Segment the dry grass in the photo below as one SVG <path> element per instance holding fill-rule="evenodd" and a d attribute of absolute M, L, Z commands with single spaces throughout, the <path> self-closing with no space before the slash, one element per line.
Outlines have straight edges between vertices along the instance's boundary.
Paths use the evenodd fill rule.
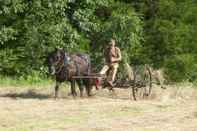
<path fill-rule="evenodd" d="M 66 131 L 64 130 L 73 131 L 145 131 L 196 131 L 197 127 L 197 91 L 193 88 L 187 85 L 187 87 L 178 86 L 172 87 L 168 87 L 165 91 L 159 88 L 155 88 L 151 97 L 147 100 L 133 101 L 129 99 L 131 90 L 127 89 L 116 89 L 116 96 L 112 95 L 106 90 L 97 91 L 95 97 L 88 98 L 86 97 L 82 99 L 80 98 L 73 99 L 71 96 L 67 96 L 68 90 L 65 88 L 61 90 L 61 98 L 57 100 L 53 100 L 53 88 L 43 88 L 31 89 L 27 88 L 23 89 L 19 88 L 0 88 L 0 131 Z"/>

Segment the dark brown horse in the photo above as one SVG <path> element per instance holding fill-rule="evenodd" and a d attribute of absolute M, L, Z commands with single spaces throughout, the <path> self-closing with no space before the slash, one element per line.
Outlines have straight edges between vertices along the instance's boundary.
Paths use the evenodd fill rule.
<path fill-rule="evenodd" d="M 51 52 L 47 58 L 48 68 L 49 68 L 49 72 L 51 75 L 55 75 L 56 80 L 55 91 L 55 98 L 59 97 L 58 96 L 58 90 L 61 83 L 65 81 L 69 81 L 71 84 L 71 92 L 73 96 L 76 96 L 77 94 L 75 88 L 75 83 L 72 78 L 74 76 L 75 76 L 79 75 L 84 76 L 89 74 L 91 69 L 90 65 L 91 65 L 90 61 L 90 57 L 86 54 L 78 54 L 80 53 L 74 54 L 70 54 L 60 49 L 56 49 L 55 51 Z M 78 79 L 76 81 L 79 87 L 81 98 L 83 95 L 83 91 L 85 85 L 86 92 L 89 97 L 90 95 L 90 89 L 91 91 L 90 80 L 88 79 Z"/>

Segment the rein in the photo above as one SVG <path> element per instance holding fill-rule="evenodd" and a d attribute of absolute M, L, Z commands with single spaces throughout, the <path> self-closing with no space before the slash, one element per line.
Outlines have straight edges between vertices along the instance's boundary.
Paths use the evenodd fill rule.
<path fill-rule="evenodd" d="M 65 55 L 62 60 L 61 58 L 58 63 L 57 61 L 57 63 L 56 68 L 57 66 L 56 70 L 55 74 L 56 74 L 60 73 L 63 68 L 64 67 L 68 65 L 69 63 L 74 62 L 69 58 L 71 57 L 67 56 L 64 54 Z"/>
<path fill-rule="evenodd" d="M 57 74 L 61 72 L 62 68 L 66 66 L 68 63 L 69 65 L 70 58 L 66 58 L 66 55 L 64 53 L 65 57 L 64 55 L 63 59 L 64 60 L 60 59 L 56 66 L 57 68 L 56 67 L 57 70 L 55 74 Z"/>
<path fill-rule="evenodd" d="M 68 64 L 73 63 L 75 65 L 76 71 L 76 75 L 78 75 L 79 77 L 80 73 L 80 67 L 77 62 L 73 61 L 68 54 L 64 54 L 64 55 L 65 56 L 61 55 L 59 61 L 57 61 L 57 63 L 55 65 L 56 68 L 55 71 L 56 69 L 55 74 L 59 74 L 62 70 L 62 69 L 68 65 Z M 86 61 L 87 62 L 88 62 L 83 56 L 82 59 Z M 64 71 L 67 72 L 67 70 Z M 89 70 L 88 71 L 89 73 Z M 81 84 L 81 81 L 80 82 Z"/>
<path fill-rule="evenodd" d="M 63 61 L 62 63 L 58 64 L 57 67 L 57 72 L 56 70 L 55 74 L 61 73 L 60 72 L 65 65 Z"/>

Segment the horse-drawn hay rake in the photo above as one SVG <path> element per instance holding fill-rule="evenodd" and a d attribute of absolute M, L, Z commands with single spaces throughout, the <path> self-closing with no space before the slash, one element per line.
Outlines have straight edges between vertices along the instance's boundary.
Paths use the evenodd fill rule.
<path fill-rule="evenodd" d="M 127 79 L 129 78 L 121 79 L 117 79 L 114 84 L 112 88 L 118 88 L 127 89 L 131 88 L 132 90 L 132 96 L 134 100 L 143 99 L 148 97 L 149 96 L 150 96 L 152 88 L 152 78 L 150 70 L 145 66 L 144 65 L 143 70 L 141 74 L 139 79 L 139 71 L 137 70 L 133 72 L 133 76 L 134 76 L 132 80 Z M 95 74 L 90 74 L 86 76 L 74 76 L 72 77 L 74 81 L 78 79 L 100 79 L 101 81 L 101 87 L 110 87 L 106 79 L 106 76 L 104 76 L 94 73 Z"/>
<path fill-rule="evenodd" d="M 150 68 L 146 65 L 142 67 L 139 71 L 138 68 L 134 68 L 134 70 L 130 72 L 128 70 L 128 76 L 132 75 L 135 77 L 128 79 L 128 77 L 121 77 L 125 79 L 117 79 L 113 85 L 109 84 L 110 83 L 105 81 L 107 81 L 106 77 L 104 77 L 98 74 L 90 73 L 90 65 L 91 65 L 89 56 L 86 54 L 82 54 L 78 53 L 74 54 L 70 54 L 61 49 L 56 49 L 56 50 L 50 53 L 47 57 L 46 61 L 48 65 L 49 71 L 50 74 L 55 76 L 56 81 L 55 90 L 55 98 L 59 97 L 58 96 L 58 92 L 60 84 L 66 81 L 70 82 L 71 86 L 71 92 L 74 97 L 77 95 L 75 88 L 75 81 L 77 81 L 79 88 L 81 98 L 83 95 L 83 85 L 85 86 L 87 95 L 89 96 L 90 94 L 90 85 L 95 85 L 94 80 L 102 79 L 102 87 L 106 87 L 106 83 L 108 83 L 107 87 L 111 87 L 109 89 L 113 90 L 113 88 L 130 88 L 132 89 L 133 99 L 136 100 L 150 95 L 152 86 L 152 80 Z M 130 67 L 127 63 L 126 65 Z"/>

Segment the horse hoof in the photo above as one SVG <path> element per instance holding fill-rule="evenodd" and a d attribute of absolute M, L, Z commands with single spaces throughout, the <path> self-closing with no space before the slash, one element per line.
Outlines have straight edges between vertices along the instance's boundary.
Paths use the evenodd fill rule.
<path fill-rule="evenodd" d="M 71 96 L 73 94 L 70 92 L 66 95 Z"/>
<path fill-rule="evenodd" d="M 55 96 L 54 99 L 55 100 L 57 100 L 59 98 Z"/>
<path fill-rule="evenodd" d="M 116 91 L 112 88 L 114 87 L 109 87 L 109 89 L 108 87 L 109 91 L 113 92 Z"/>
<path fill-rule="evenodd" d="M 92 97 L 96 95 L 96 93 L 92 94 L 88 94 L 88 97 Z"/>
<path fill-rule="evenodd" d="M 148 93 L 144 93 L 144 96 L 147 97 L 150 95 Z"/>

